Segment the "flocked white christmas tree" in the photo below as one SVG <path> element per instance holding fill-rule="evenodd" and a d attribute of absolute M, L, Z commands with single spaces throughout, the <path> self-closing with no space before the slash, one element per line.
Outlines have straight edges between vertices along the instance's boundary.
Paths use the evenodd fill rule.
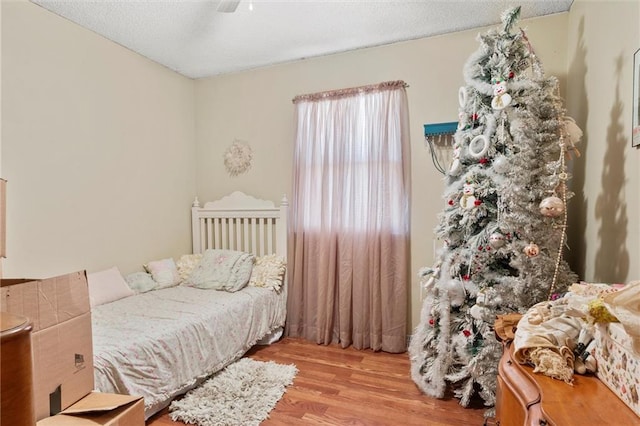
<path fill-rule="evenodd" d="M 458 130 L 454 136 L 454 159 L 446 175 L 445 206 L 435 232 L 443 245 L 435 265 L 420 272 L 426 293 L 419 325 L 411 339 L 410 350 L 412 378 L 424 393 L 441 399 L 449 387 L 466 407 L 474 395 L 479 395 L 487 406 L 494 406 L 498 363 L 502 350 L 494 335 L 493 324 L 498 314 L 524 312 L 533 305 L 565 290 L 576 278 L 562 257 L 566 234 L 567 171 L 565 161 L 581 132 L 564 113 L 556 78 L 546 76 L 523 30 L 516 28 L 520 7 L 506 10 L 502 17 L 502 26 L 479 37 L 480 47 L 468 60 L 464 68 L 465 85 L 459 92 L 460 109 Z"/>

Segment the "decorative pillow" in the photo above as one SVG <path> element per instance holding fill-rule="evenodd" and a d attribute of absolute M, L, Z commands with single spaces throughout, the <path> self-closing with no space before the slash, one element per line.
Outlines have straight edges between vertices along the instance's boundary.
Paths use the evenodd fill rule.
<path fill-rule="evenodd" d="M 130 288 L 137 293 L 144 293 L 149 291 L 154 290 L 158 287 L 158 284 L 149 273 L 145 272 L 135 272 L 126 276 L 125 280 Z"/>
<path fill-rule="evenodd" d="M 286 272 L 286 263 L 283 257 L 276 254 L 272 254 L 256 258 L 256 261 L 252 271 L 251 277 L 248 286 L 271 288 L 277 292 L 279 292 Z"/>
<path fill-rule="evenodd" d="M 205 251 L 200 262 L 193 270 L 187 279 L 183 284 L 187 286 L 195 287 L 203 289 L 213 289 L 234 292 L 239 290 L 246 286 L 249 280 L 253 266 L 254 258 L 252 254 L 237 251 L 227 250 L 210 249 Z"/>
<path fill-rule="evenodd" d="M 200 262 L 202 258 L 203 254 L 185 254 L 176 262 L 177 268 L 181 281 L 185 282 L 193 270 Z"/>
<path fill-rule="evenodd" d="M 87 274 L 87 278 L 90 302 L 92 308 L 100 305 L 118 300 L 135 294 L 129 287 L 120 272 L 116 266 L 109 269 L 97 272 Z"/>
<path fill-rule="evenodd" d="M 157 289 L 165 288 L 177 285 L 180 281 L 180 279 L 175 261 L 171 258 L 152 261 L 143 266 L 151 275 L 153 279 L 158 285 Z"/>

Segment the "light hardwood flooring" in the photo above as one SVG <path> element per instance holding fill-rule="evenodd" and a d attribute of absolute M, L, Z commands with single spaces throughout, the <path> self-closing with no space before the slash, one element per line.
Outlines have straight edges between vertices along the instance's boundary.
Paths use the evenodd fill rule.
<path fill-rule="evenodd" d="M 246 356 L 259 360 L 296 365 L 300 372 L 262 426 L 291 425 L 448 425 L 453 426 L 482 425 L 485 408 L 479 402 L 473 404 L 474 408 L 462 408 L 454 397 L 441 400 L 428 397 L 420 392 L 410 377 L 410 365 L 408 354 L 391 354 L 369 350 L 343 349 L 338 345 L 318 345 L 312 342 L 296 339 L 286 338 L 274 344 L 252 348 Z M 180 422 L 172 422 L 166 409 L 147 420 L 147 426 L 184 425 Z"/>

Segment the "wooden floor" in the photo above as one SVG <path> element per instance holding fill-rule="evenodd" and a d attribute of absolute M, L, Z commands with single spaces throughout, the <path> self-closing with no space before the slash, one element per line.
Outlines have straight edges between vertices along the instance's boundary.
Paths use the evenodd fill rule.
<path fill-rule="evenodd" d="M 449 425 L 462 426 L 483 424 L 484 407 L 476 403 L 474 408 L 462 408 L 454 398 L 442 400 L 430 398 L 420 392 L 409 376 L 410 363 L 407 354 L 391 354 L 366 350 L 359 351 L 352 348 L 343 349 L 336 345 L 325 346 L 302 340 L 286 338 L 276 344 L 253 348 L 246 356 L 259 360 L 272 360 L 279 363 L 296 365 L 299 371 L 294 381 L 262 426 L 295 425 Z M 147 426 L 184 425 L 180 422 L 172 422 L 166 409 L 147 420 Z"/>

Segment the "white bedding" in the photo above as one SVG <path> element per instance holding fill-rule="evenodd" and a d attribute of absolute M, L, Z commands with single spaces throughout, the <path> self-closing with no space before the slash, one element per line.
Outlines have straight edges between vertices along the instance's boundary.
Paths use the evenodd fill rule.
<path fill-rule="evenodd" d="M 235 293 L 179 286 L 136 295 L 96 307 L 92 311 L 95 383 L 96 389 L 103 392 L 132 394 L 144 396 L 146 418 L 163 408 L 177 395 L 194 386 L 196 382 L 219 370 L 240 357 L 252 346 L 271 331 L 284 325 L 286 314 L 286 294 L 263 288 L 247 287 Z"/>

